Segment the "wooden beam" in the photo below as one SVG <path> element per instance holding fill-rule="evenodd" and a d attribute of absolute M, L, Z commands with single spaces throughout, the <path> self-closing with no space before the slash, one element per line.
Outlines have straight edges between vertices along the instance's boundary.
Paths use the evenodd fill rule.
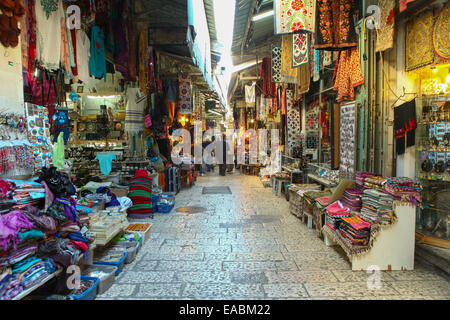
<path fill-rule="evenodd" d="M 255 9 L 257 4 L 257 0 L 252 0 L 249 13 L 246 28 L 246 32 L 245 30 L 244 36 L 242 40 L 241 47 L 241 55 L 243 55 L 244 51 L 245 45 L 247 41 L 248 34 L 251 26 L 253 15 L 253 13 Z"/>

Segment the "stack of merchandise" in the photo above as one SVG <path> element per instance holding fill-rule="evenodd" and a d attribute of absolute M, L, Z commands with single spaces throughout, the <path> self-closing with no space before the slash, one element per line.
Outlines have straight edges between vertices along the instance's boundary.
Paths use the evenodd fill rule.
<path fill-rule="evenodd" d="M 352 211 L 356 212 L 360 212 L 362 205 L 362 200 L 363 192 L 357 189 L 346 189 L 343 195 L 342 200 L 342 205 L 348 208 Z"/>
<path fill-rule="evenodd" d="M 421 198 L 420 193 L 423 187 L 418 183 L 409 178 L 403 177 L 396 177 L 388 179 L 384 185 L 384 190 L 393 196 L 394 200 L 409 202 L 415 205 L 421 202 Z"/>
<path fill-rule="evenodd" d="M 327 201 L 327 197 L 329 202 L 329 197 L 331 197 L 332 193 L 331 189 L 327 189 L 323 191 L 313 191 L 305 192 L 303 193 L 303 197 L 307 203 L 307 204 L 311 206 L 315 204 L 317 199 L 322 198 L 320 201 L 322 207 Z"/>
<path fill-rule="evenodd" d="M 356 216 L 342 218 L 339 228 L 339 234 L 345 243 L 350 246 L 367 246 L 370 238 L 370 234 L 371 224 Z"/>
<path fill-rule="evenodd" d="M 303 197 L 304 193 L 309 192 L 318 192 L 321 190 L 321 186 L 317 184 L 302 184 L 298 185 L 295 185 L 298 187 L 297 194 L 302 197 Z"/>
<path fill-rule="evenodd" d="M 373 177 L 368 177 L 365 179 L 364 186 L 367 190 L 367 188 L 373 189 L 382 190 L 383 186 L 387 179 L 381 176 L 371 176 Z"/>
<path fill-rule="evenodd" d="M 32 181 L 12 180 L 8 180 L 8 182 L 14 184 L 15 188 L 12 199 L 14 200 L 16 204 L 13 208 L 21 209 L 28 205 L 36 206 L 41 204 L 43 199 L 45 199 L 45 189 L 43 185 L 39 183 Z"/>
<path fill-rule="evenodd" d="M 146 218 L 152 216 L 152 187 L 153 183 L 151 178 L 148 176 L 148 172 L 144 170 L 137 170 L 135 177 L 131 180 L 130 187 L 128 196 L 132 201 L 133 205 L 128 210 L 128 216 L 131 218 Z"/>
<path fill-rule="evenodd" d="M 362 198 L 362 203 L 361 216 L 365 219 L 373 223 L 386 224 L 391 224 L 394 220 L 394 212 L 392 208 L 393 204 L 393 197 L 387 193 L 377 190 L 372 189 L 364 190 L 364 194 Z"/>
<path fill-rule="evenodd" d="M 330 205 L 326 208 L 326 225 L 335 231 L 339 229 L 339 226 L 342 218 L 351 216 L 350 215 L 350 210 L 341 203 L 341 201 L 337 201 Z"/>
<path fill-rule="evenodd" d="M 355 181 L 356 179 L 355 185 L 356 183 L 356 188 L 363 190 L 366 188 L 364 185 L 366 178 L 369 178 L 374 176 L 374 174 L 368 172 L 364 172 L 358 171 L 360 172 L 356 172 Z"/>

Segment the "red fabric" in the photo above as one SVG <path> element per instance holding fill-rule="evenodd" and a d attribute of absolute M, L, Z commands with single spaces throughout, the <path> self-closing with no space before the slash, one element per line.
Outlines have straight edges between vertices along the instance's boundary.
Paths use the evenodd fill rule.
<path fill-rule="evenodd" d="M 87 251 L 88 247 L 86 243 L 78 241 L 71 240 L 70 243 L 71 244 L 72 244 L 77 248 L 81 249 L 83 251 Z"/>
<path fill-rule="evenodd" d="M 409 3 L 410 3 L 416 0 L 399 0 L 399 11 L 402 12 L 406 10 Z"/>
<path fill-rule="evenodd" d="M 77 30 L 73 29 L 69 32 L 71 32 L 72 46 L 73 44 L 74 57 L 78 57 L 77 56 L 77 48 L 76 35 L 76 31 Z M 74 76 L 78 76 L 77 62 L 75 58 L 75 67 L 72 67 L 72 73 Z"/>
<path fill-rule="evenodd" d="M 144 170 L 137 170 L 134 178 L 149 178 L 148 171 Z"/>
<path fill-rule="evenodd" d="M 30 84 L 33 82 L 34 78 L 35 63 L 37 55 L 36 50 L 36 23 L 35 4 L 35 0 L 28 0 L 28 5 L 29 15 L 27 16 L 28 22 L 27 28 L 28 38 L 28 83 Z"/>

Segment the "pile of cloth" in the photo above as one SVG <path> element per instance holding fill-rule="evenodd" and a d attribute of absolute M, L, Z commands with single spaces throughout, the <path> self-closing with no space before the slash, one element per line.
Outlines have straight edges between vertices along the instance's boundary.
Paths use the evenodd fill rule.
<path fill-rule="evenodd" d="M 339 234 L 345 243 L 346 243 L 350 246 L 366 246 L 369 244 L 371 224 L 365 221 L 357 216 L 347 217 L 341 218 L 341 222 L 339 228 Z"/>
<path fill-rule="evenodd" d="M 412 203 L 413 205 L 417 205 L 421 202 L 421 198 L 420 193 L 422 190 L 422 186 L 418 183 L 411 179 L 406 177 L 396 177 L 388 179 L 384 185 L 384 191 L 388 193 L 393 196 L 394 200 Z"/>
<path fill-rule="evenodd" d="M 133 204 L 128 210 L 128 216 L 131 218 L 146 218 L 152 216 L 152 187 L 153 183 L 146 170 L 137 170 L 134 178 L 132 178 L 129 189 L 130 190 L 128 196 L 131 200 Z"/>
<path fill-rule="evenodd" d="M 357 189 L 363 190 L 369 188 L 365 183 L 367 178 L 368 179 L 372 178 L 376 176 L 378 176 L 372 173 L 359 171 L 357 171 L 355 177 L 356 182 L 355 184 Z"/>
<path fill-rule="evenodd" d="M 381 176 L 374 176 L 370 177 L 367 177 L 364 182 L 364 186 L 367 190 L 367 188 L 373 189 L 382 190 L 383 186 L 385 183 L 387 179 Z"/>
<path fill-rule="evenodd" d="M 42 184 L 33 181 L 13 180 L 7 180 L 10 182 L 15 184 L 16 188 L 13 194 L 13 198 L 17 204 L 14 208 L 20 209 L 28 205 L 33 205 L 35 206 L 40 204 L 45 198 L 45 188 Z"/>
<path fill-rule="evenodd" d="M 330 228 L 335 231 L 337 231 L 341 222 L 341 219 L 350 216 L 350 209 L 344 206 L 342 202 L 341 201 L 337 201 L 327 207 L 326 210 L 326 225 Z"/>
<path fill-rule="evenodd" d="M 317 184 L 299 184 L 301 185 L 296 185 L 297 190 L 296 193 L 302 197 L 303 197 L 304 193 L 309 192 L 318 192 L 321 190 L 321 186 Z"/>
<path fill-rule="evenodd" d="M 341 200 L 343 206 L 348 208 L 352 211 L 356 212 L 360 212 L 362 207 L 362 201 L 363 191 L 356 189 L 346 189 Z"/>
<path fill-rule="evenodd" d="M 327 199 L 329 203 L 329 198 L 331 197 L 332 193 L 331 189 L 325 189 L 327 190 L 319 191 L 313 191 L 305 192 L 303 193 L 303 197 L 307 203 L 311 206 L 315 204 L 317 199 L 322 198 L 318 201 L 320 201 L 319 206 L 324 206 L 328 205 L 327 201 Z"/>
<path fill-rule="evenodd" d="M 393 197 L 385 192 L 373 189 L 364 190 L 364 194 L 362 198 L 362 203 L 361 216 L 368 221 L 374 223 L 385 224 L 392 224 L 394 220 L 393 201 Z"/>

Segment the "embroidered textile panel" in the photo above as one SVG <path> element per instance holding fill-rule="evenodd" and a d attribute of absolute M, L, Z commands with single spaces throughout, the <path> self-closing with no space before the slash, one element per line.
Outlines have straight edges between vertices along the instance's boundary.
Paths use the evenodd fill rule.
<path fill-rule="evenodd" d="M 316 0 L 274 0 L 274 11 L 275 27 L 274 34 L 287 34 L 300 31 L 307 31 L 314 32 L 315 28 L 315 24 Z"/>

